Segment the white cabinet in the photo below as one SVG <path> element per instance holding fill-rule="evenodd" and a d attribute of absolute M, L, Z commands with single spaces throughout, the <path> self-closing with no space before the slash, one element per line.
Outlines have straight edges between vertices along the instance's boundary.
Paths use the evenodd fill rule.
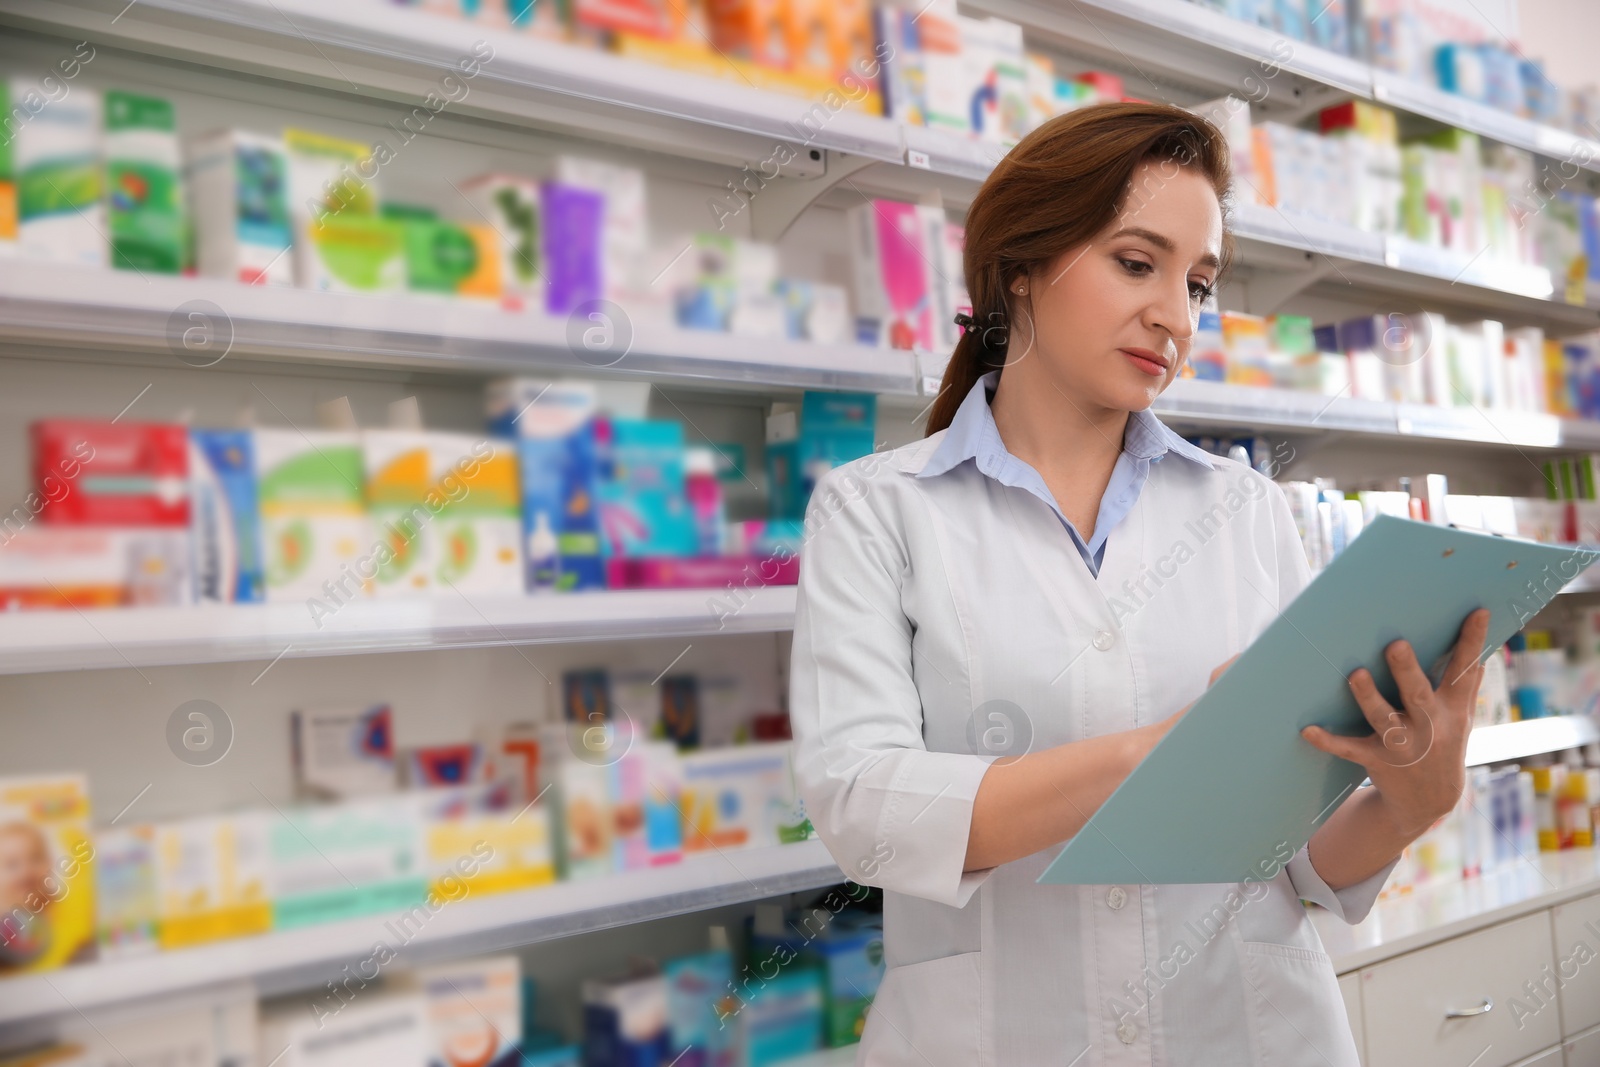
<path fill-rule="evenodd" d="M 1551 908 L 1554 927 L 1554 980 L 1557 986 L 1564 1035 L 1577 1034 L 1600 1024 L 1600 894 Z"/>
<path fill-rule="evenodd" d="M 1550 915 L 1546 910 L 1381 962 L 1360 972 L 1367 1063 L 1372 1067 L 1414 1067 L 1419 1064 L 1456 1063 L 1484 1067 L 1505 1067 L 1561 1042 L 1560 1016 L 1553 1000 L 1543 1009 L 1513 1017 L 1511 999 L 1525 996 L 1523 982 L 1539 980 L 1552 963 Z"/>
<path fill-rule="evenodd" d="M 1353 973 L 1340 976 L 1339 983 L 1356 1046 L 1363 1067 L 1368 1063 L 1365 1046 L 1364 1025 L 1360 988 L 1360 979 L 1358 974 Z"/>

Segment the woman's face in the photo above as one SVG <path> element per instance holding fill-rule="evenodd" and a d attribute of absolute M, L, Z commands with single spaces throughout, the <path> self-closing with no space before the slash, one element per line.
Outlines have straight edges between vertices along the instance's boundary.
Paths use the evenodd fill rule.
<path fill-rule="evenodd" d="M 1128 411 L 1146 409 L 1177 375 L 1188 357 L 1201 304 L 1217 283 L 1223 224 L 1218 198 L 1202 173 L 1169 161 L 1148 161 L 1137 168 L 1117 218 L 1091 241 L 1058 257 L 1044 272 L 1010 282 L 1018 315 L 1009 337 L 1008 364 L 1037 358 L 1040 370 L 1062 391 L 1099 408 Z M 1030 337 L 1030 309 L 1037 335 Z M 1026 285 L 1027 295 L 1017 296 L 1017 286 Z"/>

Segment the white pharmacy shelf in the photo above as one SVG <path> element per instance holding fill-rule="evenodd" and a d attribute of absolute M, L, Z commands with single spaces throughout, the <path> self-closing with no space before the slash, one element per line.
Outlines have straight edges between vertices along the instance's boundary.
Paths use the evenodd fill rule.
<path fill-rule="evenodd" d="M 1337 973 L 1346 974 L 1388 959 L 1484 928 L 1600 893 L 1600 850 L 1590 847 L 1537 853 L 1482 876 L 1416 887 L 1408 893 L 1377 901 L 1364 921 L 1351 926 L 1321 908 L 1308 909 Z"/>
<path fill-rule="evenodd" d="M 1532 412 L 1426 405 L 1360 399 L 1344 396 L 1331 398 L 1307 391 L 1247 386 L 1190 379 L 1178 379 L 1157 400 L 1153 409 L 1166 421 L 1181 426 L 1275 430 L 1288 433 L 1344 432 L 1382 437 L 1473 443 L 1519 449 L 1592 450 L 1600 446 L 1600 423 Z"/>
<path fill-rule="evenodd" d="M 1492 140 L 1600 172 L 1600 141 L 1528 120 L 1243 21 L 1184 0 L 1076 0 L 1068 5 L 1042 0 L 968 0 L 973 9 L 1021 23 L 1035 38 L 1073 52 L 1092 54 L 1110 66 L 1151 79 L 1294 109 L 1334 102 L 1314 98 L 1317 92 L 1367 99 L 1475 133 Z"/>
<path fill-rule="evenodd" d="M 371 956 L 379 940 L 395 950 L 400 966 L 507 950 L 519 946 L 784 894 L 819 889 L 845 881 L 842 873 L 819 840 L 793 844 L 695 854 L 674 865 L 540 887 L 494 896 L 466 897 L 400 923 L 401 914 L 390 913 L 224 941 L 126 959 L 78 964 L 51 972 L 0 979 L 0 1026 L 78 1012 L 146 997 L 192 990 L 240 979 L 251 979 L 264 997 L 318 986 Z"/>
<path fill-rule="evenodd" d="M 23 28 L 117 44 L 136 51 L 389 99 L 417 99 L 482 40 L 495 49 L 476 89 L 458 110 L 516 124 L 557 127 L 667 151 L 732 162 L 766 158 L 774 139 L 904 164 L 910 152 L 928 152 L 938 170 L 942 142 L 922 144 L 926 131 L 846 109 L 820 116 L 818 102 L 743 84 L 680 71 L 370 0 L 163 0 L 0 0 L 0 16 Z M 1020 23 L 1034 43 L 1047 43 L 1157 81 L 1304 108 L 1316 89 L 1333 99 L 1352 95 L 1377 101 L 1600 172 L 1600 142 L 1519 118 L 1182 0 L 1083 0 L 1069 4 L 1039 0 L 970 0 L 969 8 Z M 989 148 L 977 145 L 942 158 L 949 172 L 983 177 Z"/>
<path fill-rule="evenodd" d="M 671 312 L 630 315 L 626 307 L 601 324 L 582 317 L 558 318 L 535 310 L 513 311 L 492 303 L 412 294 L 381 295 L 245 285 L 229 281 L 13 260 L 0 262 L 0 340 L 94 351 L 114 360 L 130 352 L 152 353 L 199 368 L 238 358 L 486 374 L 555 372 L 593 376 L 626 376 L 723 387 L 829 389 L 890 394 L 915 392 L 911 354 L 850 344 L 824 345 L 679 328 L 666 320 Z"/>
<path fill-rule="evenodd" d="M 1401 403 L 1325 395 L 1304 390 L 1249 386 L 1180 377 L 1155 402 L 1152 409 L 1167 423 L 1182 429 L 1273 431 L 1288 435 L 1343 433 L 1396 439 L 1467 443 L 1505 448 L 1580 451 L 1600 451 L 1600 421 L 1563 418 L 1545 413 Z M 917 356 L 921 397 L 892 396 L 885 399 L 895 409 L 921 410 L 939 392 L 947 356 L 920 351 Z"/>
<path fill-rule="evenodd" d="M 374 0 L 144 0 L 132 5 L 106 0 L 3 0 L 0 18 L 20 27 L 239 73 L 418 105 L 428 92 L 456 94 L 439 86 L 443 75 L 461 72 L 461 60 L 483 60 L 467 94 L 449 105 L 452 111 L 520 126 L 560 130 L 655 150 L 738 165 L 768 159 L 776 143 L 831 149 L 887 162 L 904 162 L 904 146 L 897 123 L 844 108 L 816 110 L 817 101 L 669 68 Z"/>
<path fill-rule="evenodd" d="M 1519 759 L 1538 754 L 1557 752 L 1600 741 L 1600 724 L 1589 715 L 1562 715 L 1473 728 L 1469 735 L 1465 765 L 1471 767 Z"/>
<path fill-rule="evenodd" d="M 793 627 L 796 594 L 794 586 L 768 586 L 733 594 L 718 588 L 675 590 L 612 590 L 538 596 L 471 597 L 448 590 L 426 598 L 355 601 L 315 620 L 304 602 L 0 612 L 0 675 L 67 670 L 133 668 L 459 648 L 780 632 Z"/>
<path fill-rule="evenodd" d="M 1402 298 L 1472 306 L 1558 330 L 1576 331 L 1600 327 L 1600 314 L 1593 308 L 1558 301 L 1550 270 L 1542 267 L 1504 262 L 1430 246 L 1399 236 L 1374 233 L 1270 207 L 1248 203 L 1235 206 L 1232 230 L 1239 241 L 1242 265 L 1276 270 L 1296 264 L 1270 252 L 1274 249 L 1302 253 L 1301 272 L 1316 271 L 1316 280 L 1377 289 L 1390 296 L 1393 312 L 1414 313 L 1423 308 Z"/>

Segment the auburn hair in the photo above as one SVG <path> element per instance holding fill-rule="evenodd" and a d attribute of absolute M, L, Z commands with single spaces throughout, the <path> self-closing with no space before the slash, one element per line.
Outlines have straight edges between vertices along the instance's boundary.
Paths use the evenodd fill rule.
<path fill-rule="evenodd" d="M 963 400 L 986 372 L 1004 367 L 1013 311 L 1010 283 L 1019 276 L 1040 271 L 1062 253 L 1085 244 L 1110 224 L 1130 197 L 1149 193 L 1132 187 L 1133 172 L 1147 160 L 1191 168 L 1203 175 L 1215 190 L 1223 210 L 1224 226 L 1221 257 L 1226 270 L 1234 246 L 1228 227 L 1230 151 L 1224 135 L 1206 118 L 1177 106 L 1135 102 L 1091 105 L 1050 119 L 1023 138 L 992 171 L 976 195 L 966 216 L 963 264 L 974 324 L 964 330 L 945 369 L 939 394 L 930 410 L 925 436 L 948 427 Z"/>

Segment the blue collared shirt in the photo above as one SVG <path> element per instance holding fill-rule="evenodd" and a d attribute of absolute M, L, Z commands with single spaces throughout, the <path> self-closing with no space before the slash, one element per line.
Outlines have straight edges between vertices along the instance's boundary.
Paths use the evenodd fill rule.
<path fill-rule="evenodd" d="M 999 371 L 989 371 L 973 386 L 955 414 L 946 434 L 917 477 L 928 477 L 945 473 L 968 459 L 974 460 L 979 471 L 1005 485 L 1026 490 L 1048 504 L 1066 529 L 1091 572 L 1098 576 L 1107 537 L 1133 507 L 1147 479 L 1151 463 L 1172 452 L 1212 470 L 1214 466 L 1211 456 L 1170 429 L 1148 410 L 1130 412 L 1123 445 L 1100 504 L 1095 526 L 1087 542 L 1064 514 L 1038 472 L 1032 466 L 1007 452 L 990 410 L 990 396 L 998 383 Z"/>

